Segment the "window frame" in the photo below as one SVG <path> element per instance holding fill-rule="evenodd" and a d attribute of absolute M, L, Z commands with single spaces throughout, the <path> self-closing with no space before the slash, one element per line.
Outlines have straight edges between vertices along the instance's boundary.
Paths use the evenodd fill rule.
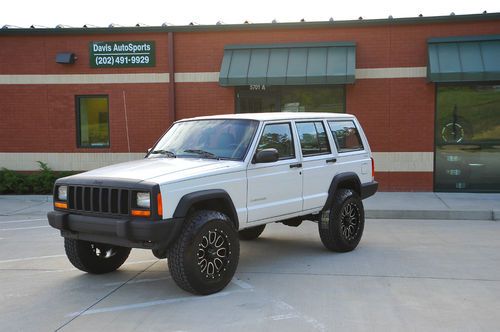
<path fill-rule="evenodd" d="M 365 151 L 365 144 L 360 134 L 360 132 L 358 127 L 353 119 L 336 119 L 332 120 L 327 120 L 328 128 L 330 132 L 331 136 L 336 148 L 338 154 L 343 154 L 357 152 L 361 151 Z M 345 150 L 340 148 L 337 141 L 336 136 L 333 132 L 330 126 L 330 122 L 351 122 L 356 130 L 356 135 L 361 145 L 361 147 L 357 149 L 350 149 L 346 152 Z"/>
<path fill-rule="evenodd" d="M 291 121 L 281 121 L 279 122 L 264 122 L 262 128 L 262 129 L 259 134 L 259 137 L 256 143 L 255 151 L 254 155 L 259 151 L 259 147 L 260 141 L 265 131 L 266 126 L 271 125 L 276 125 L 285 124 L 289 126 L 290 131 L 291 145 L 293 154 L 292 156 L 284 157 L 280 157 L 277 161 L 290 160 L 297 159 L 297 153 L 295 145 L 294 134 L 294 132 Z"/>
<path fill-rule="evenodd" d="M 110 114 L 109 95 L 101 94 L 97 94 L 95 95 L 75 95 L 76 124 L 76 144 L 77 148 L 94 149 L 106 149 L 111 147 L 111 143 L 110 120 Z M 99 146 L 85 145 L 81 145 L 81 123 L 80 119 L 81 111 L 80 100 L 85 98 L 106 98 L 107 100 L 108 121 L 107 122 L 108 140 L 108 144 Z"/>
<path fill-rule="evenodd" d="M 315 119 L 313 120 L 305 120 L 295 121 L 295 128 L 297 132 L 297 137 L 299 141 L 299 144 L 302 157 L 305 158 L 324 155 L 328 155 L 332 154 L 332 149 L 331 145 L 329 141 L 328 133 L 323 120 L 321 119 Z M 318 144 L 319 149 L 321 150 L 321 145 L 319 141 L 319 134 L 316 127 L 316 123 L 320 123 L 323 127 L 325 134 L 326 142 L 328 147 L 328 151 L 305 155 L 303 152 L 302 145 L 300 139 L 300 134 L 297 125 L 301 123 L 312 123 L 314 127 L 316 132 L 316 136 Z"/>

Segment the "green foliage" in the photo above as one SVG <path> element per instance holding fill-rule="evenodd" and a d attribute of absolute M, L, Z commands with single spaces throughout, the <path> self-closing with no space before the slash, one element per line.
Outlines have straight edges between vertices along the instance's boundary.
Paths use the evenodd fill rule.
<path fill-rule="evenodd" d="M 40 161 L 37 161 L 40 167 L 38 172 L 30 174 L 25 174 L 17 172 L 4 168 L 0 169 L 0 194 L 51 194 L 53 189 L 54 182 L 59 178 L 75 174 L 74 172 L 57 172 L 52 170 L 47 164 Z"/>

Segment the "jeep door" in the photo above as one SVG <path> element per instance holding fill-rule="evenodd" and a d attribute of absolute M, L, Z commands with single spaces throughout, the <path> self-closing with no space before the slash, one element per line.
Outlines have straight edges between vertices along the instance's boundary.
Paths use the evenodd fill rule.
<path fill-rule="evenodd" d="M 248 188 L 247 204 L 248 212 L 248 222 L 257 222 L 302 211 L 302 191 L 301 168 L 297 154 L 296 142 L 295 142 L 291 122 L 287 122 L 268 123 L 263 126 L 254 154 L 261 150 L 271 148 L 278 150 L 279 156 L 279 160 L 274 162 L 262 163 L 250 163 L 247 170 Z"/>
<path fill-rule="evenodd" d="M 336 173 L 336 158 L 333 156 L 326 130 L 325 123 L 321 120 L 310 120 L 306 121 L 299 121 L 295 122 L 302 158 L 303 205 L 303 210 L 316 210 L 323 207 L 326 201 L 328 195 L 328 191 L 331 181 Z"/>

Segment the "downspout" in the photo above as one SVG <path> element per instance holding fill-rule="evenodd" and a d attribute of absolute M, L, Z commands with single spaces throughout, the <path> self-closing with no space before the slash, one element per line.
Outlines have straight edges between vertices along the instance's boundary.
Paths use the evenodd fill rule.
<path fill-rule="evenodd" d="M 168 114 L 170 119 L 172 123 L 176 120 L 175 99 L 175 74 L 174 41 L 174 37 L 173 32 L 168 32 L 168 63 L 170 75 L 169 76 L 169 110 Z"/>

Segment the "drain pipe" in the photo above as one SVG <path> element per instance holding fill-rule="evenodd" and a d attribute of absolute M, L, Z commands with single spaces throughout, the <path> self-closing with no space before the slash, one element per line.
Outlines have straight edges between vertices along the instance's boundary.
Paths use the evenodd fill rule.
<path fill-rule="evenodd" d="M 170 119 L 172 123 L 176 120 L 176 114 L 175 105 L 176 107 L 175 98 L 175 69 L 174 46 L 174 34 L 170 31 L 168 34 L 168 63 L 170 75 L 169 76 L 169 110 L 168 114 Z"/>

